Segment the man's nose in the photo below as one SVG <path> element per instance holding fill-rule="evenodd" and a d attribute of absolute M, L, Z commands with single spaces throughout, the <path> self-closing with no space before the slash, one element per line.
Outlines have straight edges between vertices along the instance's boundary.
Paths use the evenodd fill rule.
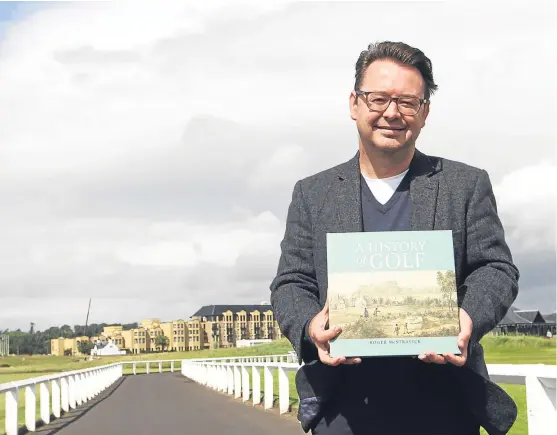
<path fill-rule="evenodd" d="M 382 115 L 386 118 L 390 118 L 391 119 L 400 117 L 400 112 L 398 111 L 398 107 L 396 101 L 392 100 L 389 105 L 385 110 Z"/>

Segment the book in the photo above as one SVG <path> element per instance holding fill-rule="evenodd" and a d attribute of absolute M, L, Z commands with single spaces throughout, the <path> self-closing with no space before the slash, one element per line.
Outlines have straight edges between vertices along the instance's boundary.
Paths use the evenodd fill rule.
<path fill-rule="evenodd" d="M 327 248 L 329 323 L 330 327 L 341 326 L 342 333 L 330 343 L 330 356 L 363 357 L 386 356 L 417 356 L 427 351 L 460 355 L 457 340 L 460 331 L 456 284 L 452 230 L 427 231 L 327 233 Z"/>

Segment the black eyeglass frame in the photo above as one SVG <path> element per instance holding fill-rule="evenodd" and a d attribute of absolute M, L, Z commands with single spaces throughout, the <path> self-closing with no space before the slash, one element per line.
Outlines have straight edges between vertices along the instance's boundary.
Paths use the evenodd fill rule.
<path fill-rule="evenodd" d="M 367 106 L 369 107 L 368 95 L 373 94 L 381 95 L 388 99 L 388 102 L 383 110 L 373 110 L 373 111 L 382 112 L 386 110 L 390 105 L 393 100 L 397 106 L 397 110 L 402 114 L 398 105 L 399 99 L 412 98 L 418 100 L 420 104 L 417 110 L 412 114 L 406 114 L 409 116 L 415 115 L 419 112 L 423 105 L 429 103 L 430 101 L 429 99 L 421 98 L 414 96 L 408 95 L 404 95 L 396 97 L 391 96 L 385 93 L 374 91 L 369 91 L 355 90 L 356 96 L 363 96 Z M 369 110 L 371 111 L 371 107 Z"/>

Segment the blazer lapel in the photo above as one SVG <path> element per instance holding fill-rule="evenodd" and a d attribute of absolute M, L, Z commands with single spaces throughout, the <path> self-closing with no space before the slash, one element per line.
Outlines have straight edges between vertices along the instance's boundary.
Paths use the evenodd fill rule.
<path fill-rule="evenodd" d="M 343 165 L 339 166 L 330 191 L 330 205 L 334 206 L 334 210 L 335 231 L 342 232 L 358 232 L 363 230 L 361 206 L 360 179 L 359 156 L 359 151 L 354 157 Z"/>
<path fill-rule="evenodd" d="M 435 225 L 435 214 L 437 202 L 438 186 L 438 180 L 431 176 L 436 170 L 427 156 L 416 150 L 415 155 L 410 167 L 412 179 L 410 185 L 410 195 L 412 203 L 412 210 L 410 222 L 411 230 L 415 231 L 426 230 L 433 230 Z"/>

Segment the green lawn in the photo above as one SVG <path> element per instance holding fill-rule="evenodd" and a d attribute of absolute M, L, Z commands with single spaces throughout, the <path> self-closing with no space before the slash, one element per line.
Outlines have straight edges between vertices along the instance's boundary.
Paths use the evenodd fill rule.
<path fill-rule="evenodd" d="M 53 373 L 87 368 L 120 361 L 134 361 L 139 362 L 147 360 L 205 358 L 239 356 L 284 354 L 293 349 L 285 339 L 269 344 L 250 348 L 207 350 L 208 351 L 159 353 L 100 358 L 93 361 L 72 357 L 35 356 L 29 357 L 8 357 L 0 358 L 0 383 L 40 376 Z M 487 336 L 482 341 L 485 351 L 486 360 L 488 364 L 556 364 L 556 355 L 555 340 L 527 337 L 501 337 Z M 519 418 L 508 435 L 527 435 L 526 404 L 525 387 L 518 385 L 501 385 L 515 400 L 519 408 Z M 289 372 L 290 402 L 292 411 L 296 411 L 298 401 L 294 381 L 294 372 Z M 4 411 L 5 401 L 2 393 L 0 397 L 0 435 L 4 429 Z M 19 420 L 21 425 L 24 420 L 23 389 L 20 393 Z M 278 377 L 275 369 L 274 378 L 274 385 L 275 407 L 278 407 Z M 137 374 L 145 373 L 145 364 L 137 364 Z M 133 370 L 131 364 L 124 369 L 124 374 L 132 374 Z M 158 372 L 158 364 L 151 364 L 151 373 Z M 163 371 L 170 371 L 170 363 L 163 363 Z M 175 371 L 180 371 L 180 363 L 175 363 Z M 261 391 L 263 391 L 263 374 L 261 370 Z M 10 367 L 1 367 L 6 364 Z"/>
<path fill-rule="evenodd" d="M 485 353 L 485 359 L 488 364 L 547 364 L 556 365 L 556 344 L 555 339 L 550 340 L 544 338 L 520 336 L 508 336 L 504 337 L 486 336 L 482 341 Z"/>

